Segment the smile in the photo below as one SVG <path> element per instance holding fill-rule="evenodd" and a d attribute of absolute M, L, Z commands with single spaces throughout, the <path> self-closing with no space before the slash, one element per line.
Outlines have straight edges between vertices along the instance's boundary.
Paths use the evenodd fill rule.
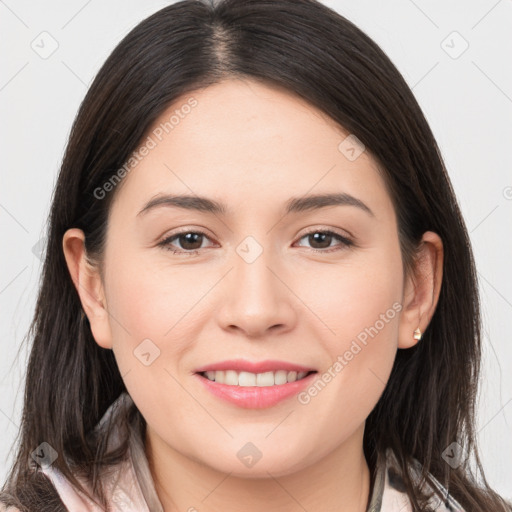
<path fill-rule="evenodd" d="M 257 373 L 245 372 L 238 372 L 234 370 L 228 370 L 224 371 L 214 371 L 202 372 L 201 375 L 214 382 L 221 384 L 225 384 L 229 386 L 240 386 L 244 387 L 255 386 L 262 387 L 275 386 L 279 386 L 290 382 L 294 382 L 302 379 L 312 372 L 300 372 L 281 370 L 274 372 Z"/>
<path fill-rule="evenodd" d="M 202 372 L 200 375 L 216 383 L 231 386 L 250 387 L 254 386 L 259 387 L 266 387 L 283 385 L 289 383 L 295 382 L 304 378 L 309 374 L 314 372 L 301 372 L 282 370 L 274 371 L 270 371 L 262 373 L 253 373 L 245 371 L 225 370 L 227 371 L 210 371 Z"/>
<path fill-rule="evenodd" d="M 292 398 L 312 384 L 318 373 L 317 371 L 302 371 L 286 370 L 268 371 L 260 373 L 254 373 L 245 371 L 223 370 L 207 370 L 209 371 L 195 373 L 194 377 L 199 380 L 200 384 L 211 396 L 241 408 L 250 409 L 260 409 L 273 407 Z"/>

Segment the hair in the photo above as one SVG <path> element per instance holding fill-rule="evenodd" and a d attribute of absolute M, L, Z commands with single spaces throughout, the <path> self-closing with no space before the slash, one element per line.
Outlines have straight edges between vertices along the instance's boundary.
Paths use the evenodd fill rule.
<path fill-rule="evenodd" d="M 119 187 L 99 200 L 93 192 L 109 180 L 134 152 L 160 115 L 176 100 L 199 89 L 233 78 L 253 80 L 294 93 L 325 113 L 362 142 L 382 172 L 395 208 L 404 271 L 413 273 L 416 251 L 425 230 L 438 233 L 444 244 L 443 281 L 436 311 L 421 341 L 411 348 L 398 351 L 387 386 L 366 421 L 363 446 L 373 481 L 377 458 L 391 447 L 404 476 L 405 489 L 415 510 L 425 510 L 427 498 L 411 476 L 412 460 L 422 461 L 422 480 L 432 474 L 467 511 L 511 511 L 512 506 L 488 486 L 478 453 L 475 429 L 475 409 L 481 358 L 481 321 L 475 265 L 467 231 L 436 141 L 420 108 L 405 80 L 379 46 L 347 19 L 316 0 L 186 0 L 167 6 L 144 20 L 123 38 L 102 66 L 80 106 L 70 134 L 54 192 L 47 228 L 47 245 L 35 313 L 27 336 L 33 338 L 26 377 L 23 410 L 16 455 L 0 500 L 26 511 L 63 510 L 51 484 L 29 464 L 30 454 L 43 440 L 66 457 L 58 457 L 53 464 L 72 484 L 87 493 L 75 476 L 79 472 L 92 480 L 94 497 L 107 508 L 99 470 L 117 462 L 126 454 L 126 443 L 112 453 L 103 439 L 92 444 L 90 432 L 116 398 L 126 390 L 112 351 L 101 348 L 95 341 L 68 270 L 62 248 L 63 234 L 72 226 L 84 230 L 86 251 L 90 259 L 101 263 L 110 206 Z M 455 469 L 443 461 L 442 452 L 454 441 L 463 448 L 463 463 Z"/>

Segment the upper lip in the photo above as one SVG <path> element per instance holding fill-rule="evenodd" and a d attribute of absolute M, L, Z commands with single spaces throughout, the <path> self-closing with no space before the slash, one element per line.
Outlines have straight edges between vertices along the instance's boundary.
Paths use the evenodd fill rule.
<path fill-rule="evenodd" d="M 196 373 L 201 373 L 209 371 L 214 371 L 233 370 L 239 372 L 243 371 L 258 374 L 272 371 L 273 372 L 281 370 L 301 372 L 305 372 L 316 371 L 312 368 L 286 361 L 272 360 L 268 360 L 257 362 L 253 362 L 242 359 L 237 359 L 235 360 L 226 360 L 206 365 L 196 369 Z"/>

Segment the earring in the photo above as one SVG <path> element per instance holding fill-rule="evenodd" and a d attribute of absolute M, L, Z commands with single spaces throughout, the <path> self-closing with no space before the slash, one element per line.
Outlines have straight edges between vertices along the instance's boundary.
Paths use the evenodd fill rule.
<path fill-rule="evenodd" d="M 420 329 L 418 328 L 414 331 L 413 338 L 418 341 L 421 340 L 422 336 L 422 333 Z"/>

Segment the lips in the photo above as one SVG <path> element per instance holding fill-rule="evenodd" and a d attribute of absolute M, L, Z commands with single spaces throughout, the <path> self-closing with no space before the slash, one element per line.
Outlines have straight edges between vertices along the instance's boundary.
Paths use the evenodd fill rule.
<path fill-rule="evenodd" d="M 243 408 L 258 409 L 274 406 L 280 402 L 295 395 L 312 382 L 317 371 L 302 365 L 283 361 L 271 361 L 253 362 L 239 359 L 211 364 L 197 369 L 195 374 L 199 379 L 201 383 L 210 393 L 219 398 Z"/>
<path fill-rule="evenodd" d="M 221 371 L 232 370 L 238 373 L 245 372 L 256 374 L 268 372 L 276 372 L 280 370 L 300 372 L 306 372 L 317 371 L 313 368 L 285 361 L 273 360 L 267 360 L 259 362 L 253 362 L 241 359 L 237 359 L 235 360 L 228 360 L 203 366 L 195 370 L 196 373 L 204 373 L 208 371 Z"/>

